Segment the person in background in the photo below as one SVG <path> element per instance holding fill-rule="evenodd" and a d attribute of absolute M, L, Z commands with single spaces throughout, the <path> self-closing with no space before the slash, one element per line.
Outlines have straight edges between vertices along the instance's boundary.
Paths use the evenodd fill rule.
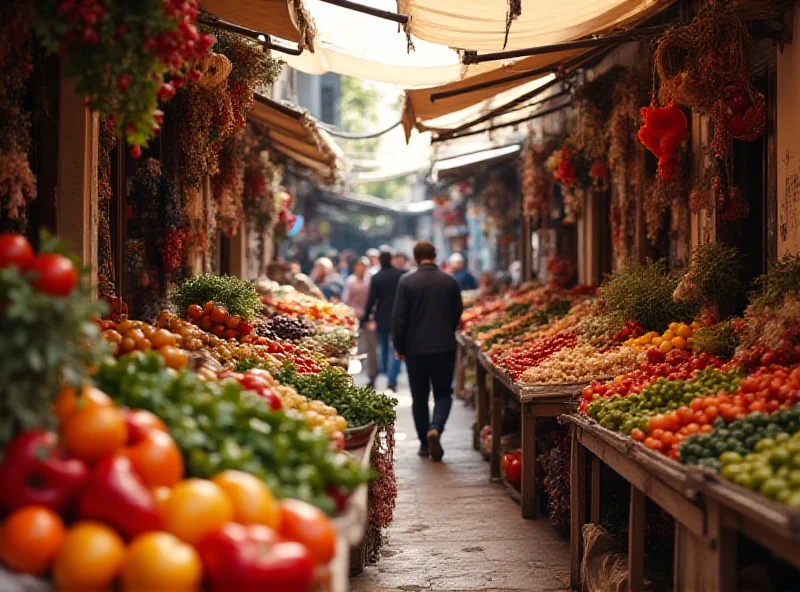
<path fill-rule="evenodd" d="M 403 253 L 395 253 L 392 260 L 392 263 L 394 267 L 401 270 L 408 271 L 409 269 L 409 261 L 407 255 Z"/>
<path fill-rule="evenodd" d="M 450 256 L 448 260 L 450 272 L 456 280 L 461 291 L 478 289 L 478 284 L 474 276 L 470 271 L 466 269 L 465 260 L 463 256 L 459 253 L 455 253 Z"/>
<path fill-rule="evenodd" d="M 392 255 L 390 251 L 385 250 L 380 253 L 379 258 L 381 269 L 371 278 L 369 294 L 362 322 L 368 329 L 377 331 L 381 368 L 387 375 L 387 389 L 396 391 L 398 378 L 400 370 L 400 360 L 395 357 L 391 337 L 392 315 L 398 283 L 405 272 L 392 266 Z"/>
<path fill-rule="evenodd" d="M 352 309 L 354 313 L 359 320 L 364 317 L 366 304 L 369 296 L 370 280 L 366 273 L 370 260 L 364 257 L 353 263 L 352 274 L 346 279 L 343 297 L 343 302 Z M 363 322 L 358 334 L 358 349 L 360 354 L 366 354 L 369 387 L 374 388 L 376 378 L 378 373 L 377 358 L 377 336 L 375 331 L 367 328 Z"/>
<path fill-rule="evenodd" d="M 369 277 L 374 276 L 380 269 L 380 265 L 379 261 L 380 251 L 375 248 L 371 248 L 366 251 L 366 257 L 370 260 L 370 265 L 367 271 Z"/>
<path fill-rule="evenodd" d="M 327 300 L 340 300 L 344 289 L 344 281 L 336 270 L 331 260 L 326 257 L 321 257 L 316 260 L 312 272 L 312 278 Z"/>
<path fill-rule="evenodd" d="M 342 277 L 346 279 L 351 273 L 352 251 L 346 250 L 339 253 L 338 257 L 337 270 Z"/>
<path fill-rule="evenodd" d="M 478 286 L 479 294 L 481 297 L 496 293 L 498 288 L 493 272 L 484 271 L 478 276 Z"/>
<path fill-rule="evenodd" d="M 414 257 L 418 264 L 418 270 L 406 275 L 399 282 L 392 322 L 392 335 L 397 357 L 406 362 L 412 399 L 412 408 L 415 425 L 420 444 L 418 455 L 440 461 L 444 453 L 440 440 L 452 406 L 452 386 L 456 354 L 455 332 L 459 325 L 463 307 L 460 288 L 455 278 L 441 271 L 435 263 L 436 253 L 434 245 L 427 241 L 419 241 L 414 248 Z M 429 402 L 431 387 L 433 391 L 434 405 L 432 420 L 430 415 Z"/>

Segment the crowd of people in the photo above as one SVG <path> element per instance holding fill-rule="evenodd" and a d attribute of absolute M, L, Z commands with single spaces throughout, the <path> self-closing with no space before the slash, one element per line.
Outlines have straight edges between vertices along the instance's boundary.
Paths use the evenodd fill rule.
<path fill-rule="evenodd" d="M 386 375 L 385 389 L 396 392 L 402 367 L 405 362 L 412 398 L 412 410 L 420 444 L 419 455 L 439 461 L 444 453 L 440 439 L 450 412 L 456 347 L 455 336 L 463 308 L 462 292 L 473 291 L 481 295 L 493 291 L 508 278 L 484 272 L 477 279 L 469 269 L 462 254 L 454 253 L 439 267 L 436 263 L 436 251 L 432 242 L 420 241 L 414 246 L 413 259 L 387 246 L 369 249 L 360 257 L 350 251 L 332 252 L 315 260 L 309 276 L 302 275 L 299 264 L 293 265 L 294 284 L 305 291 L 349 306 L 359 320 L 359 353 L 365 356 L 369 386 L 375 388 L 379 375 Z M 434 398 L 433 416 L 428 408 L 431 390 Z"/>

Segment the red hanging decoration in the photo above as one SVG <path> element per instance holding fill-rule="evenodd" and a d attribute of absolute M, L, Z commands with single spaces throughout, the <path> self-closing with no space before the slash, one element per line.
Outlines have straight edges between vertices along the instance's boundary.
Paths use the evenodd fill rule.
<path fill-rule="evenodd" d="M 638 136 L 643 145 L 659 159 L 658 166 L 658 175 L 664 182 L 673 179 L 677 170 L 677 161 L 675 153 L 679 146 L 689 138 L 688 122 L 683 110 L 671 105 L 666 107 L 651 106 L 642 108 L 641 113 L 644 119 L 644 125 L 639 129 Z"/>

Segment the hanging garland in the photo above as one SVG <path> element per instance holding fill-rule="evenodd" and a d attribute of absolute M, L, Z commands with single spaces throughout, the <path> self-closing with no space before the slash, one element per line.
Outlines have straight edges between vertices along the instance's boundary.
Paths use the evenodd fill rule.
<path fill-rule="evenodd" d="M 631 70 L 618 79 L 613 89 L 614 106 L 610 114 L 607 128 L 608 142 L 608 161 L 610 177 L 615 189 L 612 195 L 610 214 L 613 248 L 618 262 L 623 262 L 631 258 L 634 253 L 636 197 L 640 187 L 640 177 L 637 173 L 638 145 L 637 137 L 640 120 L 639 106 L 647 100 L 648 74 L 643 70 Z"/>
<path fill-rule="evenodd" d="M 198 15 L 197 0 L 140 0 L 133 11 L 130 3 L 99 0 L 36 0 L 36 31 L 45 48 L 62 56 L 66 74 L 75 79 L 78 92 L 87 96 L 90 107 L 102 115 L 113 117 L 115 131 L 124 135 L 135 158 L 141 154 L 141 148 L 160 130 L 162 114 L 158 107 L 158 101 L 168 101 L 187 78 L 197 80 L 201 74 L 191 64 L 204 58 L 213 42 L 213 36 L 198 33 L 194 23 Z"/>
<path fill-rule="evenodd" d="M 684 208 L 688 201 L 690 189 L 688 179 L 688 172 L 689 160 L 687 152 L 684 148 L 673 154 L 671 158 L 671 175 L 665 179 L 659 174 L 655 180 L 645 191 L 643 207 L 648 238 L 655 246 L 664 225 L 665 215 L 670 208 L 677 210 Z"/>
<path fill-rule="evenodd" d="M 238 233 L 243 219 L 244 166 L 245 147 L 241 139 L 241 132 L 237 136 L 226 142 L 219 154 L 219 173 L 211 178 L 211 184 L 214 197 L 217 204 L 217 223 L 220 230 L 229 238 Z"/>
<path fill-rule="evenodd" d="M 526 216 L 532 217 L 535 225 L 540 224 L 547 219 L 551 185 L 550 176 L 545 166 L 546 161 L 556 148 L 557 142 L 553 137 L 542 143 L 534 143 L 531 138 L 526 145 L 521 161 L 521 170 L 523 205 L 523 211 Z"/>
<path fill-rule="evenodd" d="M 395 426 L 391 425 L 385 428 L 378 436 L 372 450 L 370 466 L 377 472 L 378 477 L 370 483 L 368 493 L 368 524 L 365 537 L 367 561 L 371 563 L 377 562 L 380 558 L 383 541 L 383 532 L 392 522 L 396 505 L 397 487 L 394 465 L 395 433 Z"/>
<path fill-rule="evenodd" d="M 30 151 L 30 115 L 24 108 L 25 87 L 33 67 L 30 49 L 30 32 L 33 15 L 29 1 L 23 0 L 4 0 L 0 5 L 0 209 L 0 213 L 10 224 L 9 230 L 23 231 L 25 227 L 25 213 L 27 205 L 37 196 L 36 181 L 27 158 Z"/>
<path fill-rule="evenodd" d="M 176 283 L 183 279 L 183 272 L 186 262 L 186 254 L 187 238 L 181 198 L 176 185 L 169 176 L 163 175 L 160 181 L 159 188 L 159 198 L 163 206 L 162 218 L 163 238 L 160 243 L 160 254 L 163 270 L 171 282 Z"/>
<path fill-rule="evenodd" d="M 763 135 L 766 120 L 764 96 L 752 87 L 753 41 L 745 25 L 727 2 L 714 2 L 703 6 L 694 20 L 687 25 L 672 28 L 660 38 L 654 56 L 654 71 L 661 83 L 660 96 L 662 104 L 679 103 L 709 117 L 713 124 L 713 136 L 710 144 L 712 160 L 710 174 L 699 179 L 691 200 L 693 209 L 706 206 L 715 206 L 721 209 L 724 220 L 735 221 L 746 217 L 749 208 L 740 188 L 735 186 L 731 172 L 733 139 L 752 141 Z"/>
<path fill-rule="evenodd" d="M 574 224 L 581 215 L 581 205 L 584 198 L 586 188 L 591 187 L 592 183 L 589 177 L 589 167 L 582 151 L 569 141 L 552 153 L 546 162 L 546 167 L 551 173 L 554 180 L 560 184 L 564 202 L 564 217 L 561 223 L 569 225 Z"/>

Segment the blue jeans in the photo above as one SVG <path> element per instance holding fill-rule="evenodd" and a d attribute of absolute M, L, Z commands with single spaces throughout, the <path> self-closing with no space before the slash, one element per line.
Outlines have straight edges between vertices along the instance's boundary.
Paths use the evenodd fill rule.
<path fill-rule="evenodd" d="M 386 373 L 389 386 L 397 386 L 398 376 L 400 372 L 401 362 L 394 357 L 394 350 L 390 330 L 377 330 L 379 345 L 380 366 L 382 371 Z"/>

